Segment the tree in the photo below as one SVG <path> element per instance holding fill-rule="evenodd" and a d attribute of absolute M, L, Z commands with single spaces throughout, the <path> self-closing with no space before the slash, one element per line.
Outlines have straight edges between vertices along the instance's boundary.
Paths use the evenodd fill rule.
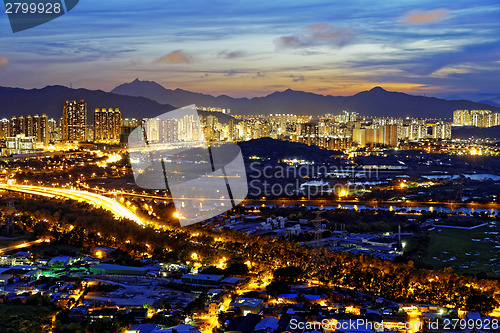
<path fill-rule="evenodd" d="M 297 279 L 297 278 L 301 276 L 303 272 L 301 268 L 300 267 L 292 266 L 286 266 L 288 267 L 284 267 L 276 269 L 274 273 L 274 279 L 280 281 L 287 283 L 294 283 Z"/>
<path fill-rule="evenodd" d="M 243 263 L 239 262 L 240 263 L 236 262 L 237 263 L 232 263 L 224 270 L 224 274 L 227 275 L 239 275 L 243 276 L 248 274 L 249 270 L 247 265 Z"/>
<path fill-rule="evenodd" d="M 275 298 L 281 294 L 285 294 L 290 292 L 290 288 L 287 283 L 273 281 L 270 284 L 266 286 L 266 290 L 268 294 L 274 298 Z"/>
<path fill-rule="evenodd" d="M 466 310 L 472 312 L 479 312 L 483 314 L 487 314 L 491 312 L 495 308 L 499 305 L 497 301 L 492 297 L 488 296 L 484 294 L 473 294 L 468 297 L 466 301 Z"/>

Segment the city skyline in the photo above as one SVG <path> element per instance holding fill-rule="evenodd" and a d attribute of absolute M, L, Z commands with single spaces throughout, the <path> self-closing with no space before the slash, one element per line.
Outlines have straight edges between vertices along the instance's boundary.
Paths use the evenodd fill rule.
<path fill-rule="evenodd" d="M 349 332 L 500 332 L 500 50 L 500 3 L 493 0 L 433 2 L 429 0 L 329 2 L 325 0 L 265 1 L 188 1 L 4 0 L 6 15 L 0 16 L 0 206 L 0 332 L 218 333 Z"/>
<path fill-rule="evenodd" d="M 289 88 L 322 94 L 349 95 L 378 85 L 390 90 L 450 98 L 457 96 L 474 100 L 499 100 L 495 88 L 500 67 L 498 60 L 498 27 L 496 23 L 500 8 L 494 1 L 481 1 L 471 5 L 463 1 L 436 4 L 425 1 L 392 4 L 357 1 L 349 4 L 303 3 L 244 4 L 240 3 L 204 5 L 196 1 L 184 4 L 165 4 L 157 1 L 125 5 L 110 1 L 96 9 L 96 2 L 82 3 L 66 15 L 45 25 L 16 34 L 10 33 L 6 15 L 0 18 L 0 25 L 5 32 L 0 39 L 5 48 L 0 54 L 0 85 L 39 88 L 53 84 L 109 90 L 118 84 L 137 78 L 156 81 L 168 88 L 178 88 L 217 95 L 224 94 L 239 97 L 260 96 Z M 92 26 L 85 25 L 94 18 Z"/>

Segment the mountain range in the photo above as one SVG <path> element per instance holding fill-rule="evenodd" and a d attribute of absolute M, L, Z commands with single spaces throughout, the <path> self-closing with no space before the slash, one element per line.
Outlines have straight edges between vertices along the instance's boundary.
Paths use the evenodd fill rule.
<path fill-rule="evenodd" d="M 349 96 L 340 96 L 322 95 L 288 89 L 280 92 L 275 92 L 263 97 L 247 98 L 233 98 L 226 95 L 216 96 L 196 93 L 180 89 L 167 89 L 155 82 L 136 79 L 132 82 L 120 85 L 113 89 L 113 93 L 131 96 L 142 96 L 159 102 L 177 106 L 192 104 L 230 108 L 232 114 L 270 114 L 291 113 L 299 115 L 321 115 L 327 113 L 338 114 L 345 110 L 356 112 L 362 115 L 371 116 L 384 116 L 438 118 L 451 118 L 453 110 L 460 109 L 489 109 L 498 113 L 500 107 L 464 100 L 448 100 L 422 96 L 416 96 L 398 92 L 391 92 L 378 87 Z"/>
<path fill-rule="evenodd" d="M 0 87 L 0 117 L 7 117 L 23 115 L 45 114 L 58 120 L 61 116 L 65 100 L 85 100 L 88 106 L 89 122 L 92 122 L 92 111 L 96 108 L 120 108 L 123 117 L 147 118 L 156 116 L 178 107 L 194 104 L 204 106 L 231 108 L 231 114 L 266 114 L 287 113 L 318 116 L 326 113 L 339 114 L 344 110 L 354 111 L 367 116 L 384 116 L 438 118 L 450 118 L 454 109 L 487 109 L 500 113 L 500 107 L 464 100 L 447 100 L 422 96 L 416 96 L 398 92 L 390 92 L 378 87 L 350 96 L 326 96 L 307 92 L 288 90 L 272 93 L 264 97 L 246 98 L 234 98 L 226 95 L 216 96 L 192 92 L 180 89 L 167 89 L 153 81 L 142 81 L 137 79 L 132 82 L 119 85 L 110 92 L 100 90 L 74 89 L 62 86 L 50 86 L 40 89 L 29 89 Z M 213 113 L 222 121 L 227 121 L 229 116 L 219 113 Z"/>

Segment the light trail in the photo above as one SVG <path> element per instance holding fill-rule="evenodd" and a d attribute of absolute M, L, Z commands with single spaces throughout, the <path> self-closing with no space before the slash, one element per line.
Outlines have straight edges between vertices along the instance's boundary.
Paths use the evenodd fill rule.
<path fill-rule="evenodd" d="M 62 197 L 85 202 L 112 212 L 117 217 L 129 219 L 140 225 L 144 226 L 145 224 L 137 215 L 113 199 L 97 194 L 79 190 L 73 190 L 67 189 L 25 185 L 0 184 L 0 188 L 7 190 L 35 195 L 39 195 L 52 198 L 57 197 Z"/>
<path fill-rule="evenodd" d="M 38 244 L 44 242 L 50 242 L 50 240 L 46 239 L 40 239 L 33 241 L 29 242 L 25 242 L 20 244 L 7 247 L 3 248 L 0 249 L 0 254 L 14 250 L 19 249 L 30 247 L 33 245 Z"/>

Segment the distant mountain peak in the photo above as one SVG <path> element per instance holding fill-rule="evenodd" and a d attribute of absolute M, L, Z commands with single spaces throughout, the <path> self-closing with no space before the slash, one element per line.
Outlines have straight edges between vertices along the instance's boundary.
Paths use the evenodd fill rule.
<path fill-rule="evenodd" d="M 376 86 L 374 87 L 368 91 L 372 92 L 386 92 L 388 91 L 383 88 L 379 86 Z"/>
<path fill-rule="evenodd" d="M 180 88 L 168 89 L 153 81 L 143 81 L 136 79 L 132 82 L 117 86 L 112 92 L 119 95 L 140 96 L 153 100 L 161 104 L 167 104 L 179 107 L 192 104 L 232 109 L 230 114 L 262 114 L 291 113 L 299 115 L 320 115 L 328 113 L 335 114 L 347 110 L 363 115 L 378 116 L 389 116 L 400 117 L 404 116 L 421 117 L 437 117 L 444 118 L 451 117 L 453 111 L 457 109 L 483 109 L 500 110 L 500 108 L 491 107 L 468 101 L 450 101 L 422 96 L 416 96 L 395 91 L 389 91 L 379 86 L 375 86 L 369 90 L 363 91 L 351 96 L 334 96 L 283 88 L 283 90 L 275 91 L 263 97 L 243 98 L 235 98 L 224 95 L 216 96 L 188 91 Z"/>

